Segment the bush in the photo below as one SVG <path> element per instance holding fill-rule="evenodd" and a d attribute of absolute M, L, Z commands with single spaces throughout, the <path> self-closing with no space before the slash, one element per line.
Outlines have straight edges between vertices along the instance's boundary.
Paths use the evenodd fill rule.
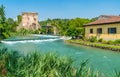
<path fill-rule="evenodd" d="M 3 32 L 2 35 L 3 35 L 3 39 L 5 39 L 9 37 L 8 33 Z"/>
<path fill-rule="evenodd" d="M 114 41 L 114 44 L 120 44 L 120 39 L 118 39 Z"/>
<path fill-rule="evenodd" d="M 98 41 L 98 42 L 102 42 L 103 40 L 101 37 Z"/>
<path fill-rule="evenodd" d="M 115 43 L 111 40 L 107 41 L 107 44 L 113 44 Z"/>
<path fill-rule="evenodd" d="M 97 37 L 95 36 L 91 36 L 93 37 L 90 37 L 89 41 L 92 42 L 96 42 L 97 41 Z"/>
<path fill-rule="evenodd" d="M 107 44 L 107 41 L 105 40 L 102 41 L 103 44 Z"/>

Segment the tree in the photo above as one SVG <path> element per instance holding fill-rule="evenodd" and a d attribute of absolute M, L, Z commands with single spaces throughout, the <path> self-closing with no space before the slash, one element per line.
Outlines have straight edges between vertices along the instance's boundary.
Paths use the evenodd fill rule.
<path fill-rule="evenodd" d="M 22 20 L 22 16 L 20 15 L 17 16 L 18 23 L 19 25 Z"/>
<path fill-rule="evenodd" d="M 5 14 L 5 10 L 4 12 L 5 8 L 2 4 L 0 7 L 0 39 L 6 38 L 7 34 L 6 36 L 4 25 L 5 27 L 5 21 L 6 19 Z"/>
<path fill-rule="evenodd" d="M 80 35 L 80 36 L 84 36 L 85 31 L 84 33 L 85 29 L 84 31 L 84 24 L 88 23 L 89 22 L 91 21 L 89 19 L 79 18 L 74 18 L 76 19 L 72 19 L 67 23 L 69 24 L 69 28 L 67 29 L 66 34 L 68 36 L 76 37 Z"/>
<path fill-rule="evenodd" d="M 6 19 L 5 14 L 5 8 L 2 4 L 0 7 L 0 39 L 4 39 L 10 37 L 11 33 L 15 32 L 16 30 L 17 23 L 11 18 Z"/>
<path fill-rule="evenodd" d="M 5 8 L 2 4 L 0 7 L 0 23 L 3 24 L 4 24 L 6 19 L 5 14 Z"/>
<path fill-rule="evenodd" d="M 50 19 L 43 21 L 40 22 L 41 26 L 44 26 L 48 24 L 46 23 L 51 23 L 51 26 L 55 26 L 58 30 L 59 34 L 60 35 L 64 36 L 63 35 L 69 36 L 76 37 L 80 35 L 84 36 L 85 31 L 84 28 L 84 24 L 91 22 L 91 20 L 83 18 L 76 18 L 72 19 L 51 19 L 53 20 Z M 42 32 L 46 30 L 44 29 L 43 29 Z"/>
<path fill-rule="evenodd" d="M 11 18 L 7 18 L 9 19 L 6 19 L 6 30 L 10 31 L 11 32 L 15 32 L 16 30 L 17 25 L 18 27 L 18 23 Z"/>

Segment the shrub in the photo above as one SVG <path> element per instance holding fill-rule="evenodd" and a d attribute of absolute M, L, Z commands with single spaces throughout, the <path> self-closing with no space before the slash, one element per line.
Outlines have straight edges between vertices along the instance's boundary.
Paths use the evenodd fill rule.
<path fill-rule="evenodd" d="M 114 41 L 114 44 L 120 44 L 120 39 L 118 39 Z"/>
<path fill-rule="evenodd" d="M 89 41 L 92 42 L 96 42 L 97 41 L 97 37 L 95 36 L 91 36 L 93 37 L 90 37 Z"/>
<path fill-rule="evenodd" d="M 107 44 L 107 41 L 103 40 L 102 42 L 103 44 Z"/>
<path fill-rule="evenodd" d="M 107 44 L 111 44 L 115 43 L 111 40 L 107 41 Z"/>
<path fill-rule="evenodd" d="M 4 32 L 1 34 L 3 35 L 3 39 L 4 39 L 9 37 L 8 33 Z"/>
<path fill-rule="evenodd" d="M 103 40 L 101 37 L 98 41 L 98 42 L 102 42 Z"/>

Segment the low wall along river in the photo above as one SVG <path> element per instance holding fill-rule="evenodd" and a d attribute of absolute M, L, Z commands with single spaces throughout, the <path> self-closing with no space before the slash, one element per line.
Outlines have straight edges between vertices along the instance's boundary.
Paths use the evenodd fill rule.
<path fill-rule="evenodd" d="M 112 77 L 115 70 L 115 69 L 119 71 L 120 71 L 120 52 L 115 52 L 107 50 L 106 50 L 95 48 L 83 46 L 79 46 L 73 45 L 65 44 L 62 39 L 59 38 L 61 37 L 55 36 L 39 35 L 31 35 L 33 36 L 23 37 L 13 37 L 2 41 L 1 45 L 0 43 L 0 48 L 5 47 L 9 49 L 7 50 L 15 50 L 20 52 L 21 53 L 26 54 L 30 52 L 36 51 L 40 51 L 42 53 L 50 52 L 54 52 L 60 55 L 71 56 L 75 61 L 75 65 L 79 64 L 80 62 L 80 61 L 84 60 L 89 59 L 89 64 L 91 68 L 93 68 L 98 71 L 105 74 L 108 77 Z"/>

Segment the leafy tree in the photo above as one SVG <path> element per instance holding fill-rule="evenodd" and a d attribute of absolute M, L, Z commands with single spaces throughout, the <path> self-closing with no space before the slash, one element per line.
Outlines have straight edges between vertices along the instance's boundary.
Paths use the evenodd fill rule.
<path fill-rule="evenodd" d="M 17 16 L 18 23 L 19 25 L 22 20 L 22 16 L 20 15 Z"/>
<path fill-rule="evenodd" d="M 2 4 L 0 7 L 0 39 L 6 38 L 7 34 L 4 32 L 6 31 L 5 28 L 5 21 L 6 19 L 5 14 L 5 10 L 4 12 L 5 8 Z"/>
<path fill-rule="evenodd" d="M 11 18 L 6 19 L 5 14 L 5 8 L 2 4 L 0 7 L 0 39 L 4 39 L 10 37 L 13 32 L 16 32 L 16 26 L 19 24 Z"/>
<path fill-rule="evenodd" d="M 91 21 L 89 19 L 81 18 L 76 18 L 74 19 L 51 19 L 53 20 L 50 19 L 43 21 L 40 22 L 41 26 L 43 26 L 47 25 L 48 22 L 52 24 L 51 25 L 56 27 L 58 29 L 59 35 L 63 35 L 62 36 L 64 35 L 69 36 L 76 37 L 80 35 L 83 35 L 83 37 L 85 32 L 83 31 L 85 31 L 84 28 L 84 24 L 88 23 Z M 46 31 L 44 30 L 46 29 L 42 30 L 42 31 Z"/>
<path fill-rule="evenodd" d="M 69 27 L 66 33 L 66 35 L 74 37 L 76 37 L 80 35 L 84 36 L 84 32 L 85 34 L 84 29 L 84 24 L 90 22 L 90 20 L 81 18 L 77 18 L 70 20 L 68 24 L 69 24 Z"/>
<path fill-rule="evenodd" d="M 2 4 L 0 7 L 0 23 L 3 24 L 4 24 L 6 19 L 5 14 L 5 8 Z"/>
<path fill-rule="evenodd" d="M 5 26 L 6 24 L 6 28 L 4 29 L 8 30 L 12 30 L 12 25 L 14 24 L 14 20 L 12 18 L 8 18 L 6 21 Z"/>

